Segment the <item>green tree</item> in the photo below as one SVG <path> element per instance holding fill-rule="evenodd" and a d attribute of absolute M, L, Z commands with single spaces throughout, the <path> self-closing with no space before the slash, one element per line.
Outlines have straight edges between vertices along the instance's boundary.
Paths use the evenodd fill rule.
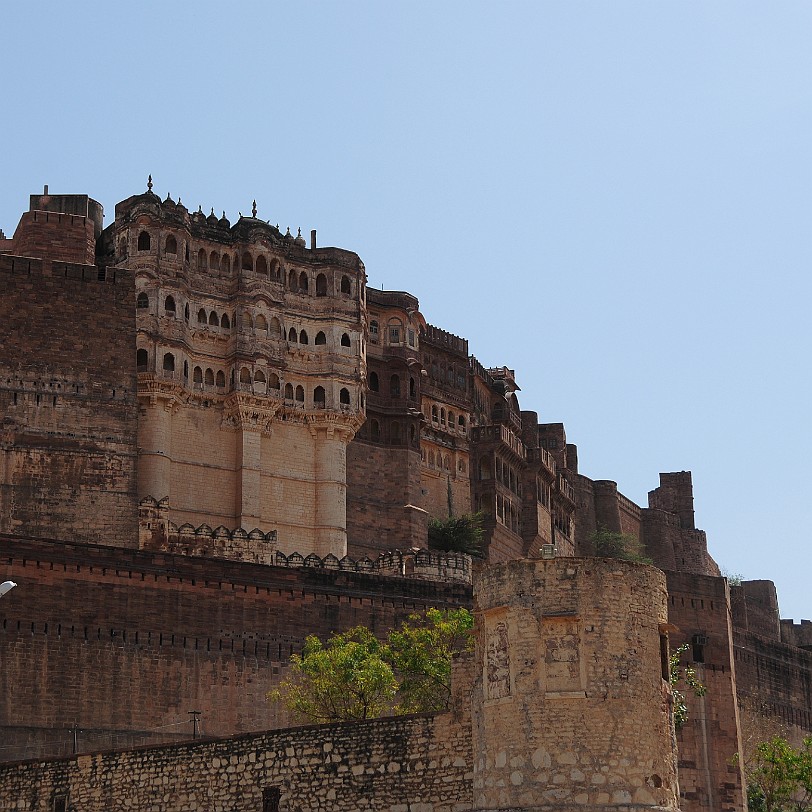
<path fill-rule="evenodd" d="M 759 743 L 743 768 L 747 784 L 748 806 L 750 812 L 802 812 L 812 807 L 812 737 L 805 738 L 799 748 L 795 748 L 782 736 L 774 736 L 769 740 Z"/>
<path fill-rule="evenodd" d="M 313 635 L 307 637 L 302 653 L 291 658 L 291 674 L 278 688 L 267 695 L 271 701 L 281 701 L 297 715 L 315 722 L 346 721 L 358 721 L 379 716 L 391 707 L 398 685 L 390 665 L 384 657 L 386 649 L 367 628 L 360 626 L 330 638 L 326 645 Z"/>
<path fill-rule="evenodd" d="M 472 649 L 473 616 L 467 609 L 442 610 L 430 609 L 423 615 L 413 614 L 390 634 L 385 644 L 377 640 L 369 629 L 360 626 L 332 637 L 325 645 L 315 636 L 308 636 L 302 654 L 291 657 L 291 675 L 267 695 L 270 701 L 280 701 L 297 715 L 314 722 L 355 721 L 376 717 L 391 712 L 398 714 L 447 710 L 451 696 L 451 665 L 454 654 Z"/>
<path fill-rule="evenodd" d="M 610 530 L 601 526 L 597 531 L 593 532 L 590 537 L 595 547 L 595 553 L 597 557 L 614 558 L 635 562 L 649 564 L 653 563 L 651 558 L 645 555 L 645 551 L 642 544 L 635 536 Z"/>
<path fill-rule="evenodd" d="M 453 655 L 473 648 L 473 615 L 466 609 L 440 610 L 432 608 L 423 615 L 413 614 L 397 629 L 389 634 L 389 659 L 399 680 L 397 712 L 404 713 L 440 711 L 449 708 L 451 697 L 451 668 Z"/>
<path fill-rule="evenodd" d="M 428 545 L 430 549 L 452 552 L 461 552 L 477 557 L 483 557 L 484 531 L 482 527 L 483 513 L 479 513 L 450 516 L 444 519 L 430 518 L 428 528 Z"/>
<path fill-rule="evenodd" d="M 689 715 L 686 696 L 679 686 L 683 684 L 697 697 L 705 696 L 707 690 L 706 686 L 700 681 L 693 666 L 680 666 L 680 656 L 689 649 L 688 644 L 683 644 L 670 655 L 670 682 L 672 689 L 674 708 L 674 726 L 678 730 L 685 724 Z"/>

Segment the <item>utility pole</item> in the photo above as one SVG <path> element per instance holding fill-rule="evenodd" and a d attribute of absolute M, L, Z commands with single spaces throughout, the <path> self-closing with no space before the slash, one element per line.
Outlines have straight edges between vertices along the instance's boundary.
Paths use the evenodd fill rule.
<path fill-rule="evenodd" d="M 201 715 L 201 711 L 197 710 L 189 711 L 188 714 L 192 716 L 193 730 L 193 739 L 198 738 L 198 728 L 199 718 Z"/>

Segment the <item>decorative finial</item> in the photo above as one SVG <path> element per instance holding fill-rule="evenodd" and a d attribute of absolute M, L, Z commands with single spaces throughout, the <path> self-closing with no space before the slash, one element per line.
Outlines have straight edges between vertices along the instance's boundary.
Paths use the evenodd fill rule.
<path fill-rule="evenodd" d="M 222 215 L 222 219 L 226 218 L 226 214 L 224 210 L 223 209 Z"/>
<path fill-rule="evenodd" d="M 210 216 L 214 216 L 214 211 L 212 206 L 211 211 L 211 212 Z"/>
<path fill-rule="evenodd" d="M 288 227 L 287 226 L 286 235 L 287 236 L 291 236 L 290 232 L 290 228 Z"/>
<path fill-rule="evenodd" d="M 182 205 L 181 199 L 180 195 L 177 202 L 178 206 Z"/>
<path fill-rule="evenodd" d="M 199 204 L 198 213 L 201 213 L 202 215 L 202 205 Z"/>
<path fill-rule="evenodd" d="M 152 191 L 153 183 L 151 173 L 148 177 L 148 184 L 147 182 L 148 191 L 150 192 Z"/>
<path fill-rule="evenodd" d="M 257 206 L 255 198 L 253 201 L 252 212 L 252 217 L 256 219 L 257 211 Z"/>
<path fill-rule="evenodd" d="M 297 238 L 301 238 L 301 228 L 299 227 L 298 229 Z"/>

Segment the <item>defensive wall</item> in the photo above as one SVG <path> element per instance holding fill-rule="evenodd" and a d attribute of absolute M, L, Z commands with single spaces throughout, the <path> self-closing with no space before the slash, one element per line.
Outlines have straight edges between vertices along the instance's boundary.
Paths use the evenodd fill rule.
<path fill-rule="evenodd" d="M 202 711 L 202 729 L 211 736 L 275 728 L 290 721 L 264 699 L 292 654 L 300 650 L 308 633 L 322 637 L 361 624 L 382 635 L 412 613 L 434 608 L 471 605 L 470 564 L 457 555 L 446 558 L 424 551 L 421 555 L 393 553 L 374 562 L 277 555 L 273 566 L 163 553 L 0 536 L 1 577 L 19 583 L 12 597 L 0 602 L 0 657 L 5 675 L 0 691 L 0 727 L 4 732 L 0 759 L 65 755 L 73 750 L 73 728 L 79 728 L 79 749 L 129 745 L 189 736 L 191 710 Z M 457 582 L 451 584 L 445 576 L 456 574 Z"/>

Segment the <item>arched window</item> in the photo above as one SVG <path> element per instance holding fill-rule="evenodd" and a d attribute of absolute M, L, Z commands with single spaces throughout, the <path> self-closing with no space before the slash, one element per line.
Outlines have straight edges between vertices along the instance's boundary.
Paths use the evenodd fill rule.
<path fill-rule="evenodd" d="M 289 331 L 288 338 L 288 343 L 297 343 L 297 333 L 295 328 L 291 327 Z"/>
<path fill-rule="evenodd" d="M 219 255 L 214 251 L 212 251 L 209 256 L 209 267 L 213 270 L 219 270 Z"/>
<path fill-rule="evenodd" d="M 395 397 L 400 397 L 400 379 L 397 374 L 393 374 L 390 379 L 390 396 Z"/>
<path fill-rule="evenodd" d="M 303 292 L 308 292 L 308 278 L 306 272 L 302 271 L 299 276 L 298 284 L 299 286 L 299 290 Z"/>
<path fill-rule="evenodd" d="M 254 325 L 256 331 L 263 333 L 267 333 L 267 322 L 263 314 L 259 313 L 257 316 Z"/>
<path fill-rule="evenodd" d="M 304 389 L 301 385 L 297 385 L 295 392 L 295 400 L 298 402 L 304 402 L 305 397 L 304 394 Z"/>
<path fill-rule="evenodd" d="M 373 419 L 370 425 L 370 438 L 376 441 L 380 439 L 380 425 L 378 421 Z"/>
<path fill-rule="evenodd" d="M 389 320 L 388 329 L 388 340 L 389 344 L 400 344 L 403 339 L 403 327 L 402 322 L 398 319 L 394 318 Z"/>
<path fill-rule="evenodd" d="M 326 345 L 326 336 L 323 331 L 319 331 L 316 336 L 314 341 L 315 345 Z"/>
<path fill-rule="evenodd" d="M 401 440 L 401 429 L 399 421 L 392 421 L 390 428 L 390 439 L 393 444 L 400 444 Z"/>
<path fill-rule="evenodd" d="M 325 390 L 322 386 L 318 386 L 314 389 L 313 396 L 313 400 L 315 408 L 325 408 L 326 399 L 326 395 Z"/>
<path fill-rule="evenodd" d="M 193 370 L 193 382 L 197 384 L 202 384 L 203 380 L 203 375 L 201 367 L 197 366 Z"/>
<path fill-rule="evenodd" d="M 379 392 L 379 380 L 378 376 L 376 372 L 372 371 L 369 376 L 369 389 L 374 392 Z"/>
<path fill-rule="evenodd" d="M 341 280 L 340 286 L 340 290 L 342 294 L 349 295 L 351 294 L 351 283 L 349 278 L 345 274 Z"/>
<path fill-rule="evenodd" d="M 270 274 L 273 279 L 277 280 L 281 280 L 281 266 L 278 260 L 272 258 L 270 266 Z"/>
<path fill-rule="evenodd" d="M 242 257 L 242 264 L 241 266 L 243 270 L 249 270 L 249 271 L 253 269 L 253 258 L 249 252 L 245 252 Z"/>
<path fill-rule="evenodd" d="M 214 310 L 209 315 L 209 326 L 219 326 L 219 319 L 217 314 Z"/>
<path fill-rule="evenodd" d="M 214 375 L 212 369 L 207 368 L 205 372 L 205 385 L 210 386 L 214 386 Z"/>
<path fill-rule="evenodd" d="M 240 384 L 251 384 L 251 374 L 249 369 L 243 366 L 240 371 L 240 379 L 239 377 Z"/>
<path fill-rule="evenodd" d="M 300 331 L 299 339 L 299 343 L 305 345 L 309 343 L 309 341 L 307 333 L 304 329 Z"/>
<path fill-rule="evenodd" d="M 143 372 L 147 370 L 148 362 L 148 353 L 146 349 L 137 349 L 137 367 L 138 371 Z"/>
<path fill-rule="evenodd" d="M 137 309 L 145 309 L 149 307 L 149 300 L 147 294 L 142 292 L 137 295 Z"/>
<path fill-rule="evenodd" d="M 432 422 L 437 423 L 438 423 L 438 407 L 434 404 L 431 409 L 432 418 Z"/>
<path fill-rule="evenodd" d="M 230 329 L 231 323 L 228 314 L 223 314 L 221 321 L 221 327 L 224 329 Z"/>
<path fill-rule="evenodd" d="M 291 269 L 289 273 L 288 280 L 288 286 L 291 291 L 297 291 L 297 276 L 295 270 Z"/>
<path fill-rule="evenodd" d="M 185 262 L 188 263 L 190 259 L 190 255 L 189 244 L 185 242 Z"/>
<path fill-rule="evenodd" d="M 267 261 L 263 255 L 261 255 L 257 258 L 256 267 L 256 272 L 264 276 L 268 276 L 268 270 Z"/>
<path fill-rule="evenodd" d="M 208 268 L 207 256 L 205 250 L 201 248 L 198 253 L 198 265 L 199 269 L 204 270 Z"/>
<path fill-rule="evenodd" d="M 339 403 L 343 404 L 348 405 L 350 404 L 350 394 L 348 389 L 342 388 L 340 391 Z"/>
<path fill-rule="evenodd" d="M 453 411 L 449 411 L 448 414 L 448 424 L 449 428 L 453 430 L 455 426 L 455 419 Z"/>
<path fill-rule="evenodd" d="M 285 399 L 292 401 L 294 396 L 293 385 L 289 383 L 285 385 L 284 395 Z"/>
<path fill-rule="evenodd" d="M 184 308 L 184 318 L 187 323 L 188 323 L 190 316 L 190 308 L 188 303 L 187 302 Z"/>
<path fill-rule="evenodd" d="M 414 377 L 410 377 L 409 393 L 410 399 L 416 399 L 416 383 Z"/>
<path fill-rule="evenodd" d="M 177 254 L 177 240 L 173 235 L 169 235 L 166 239 L 165 244 L 165 253 L 174 255 Z"/>
<path fill-rule="evenodd" d="M 150 234 L 146 231 L 141 231 L 139 234 L 137 244 L 137 251 L 146 251 L 150 250 L 151 246 L 151 239 Z"/>
<path fill-rule="evenodd" d="M 341 339 L 341 346 L 344 347 L 350 347 L 351 345 L 350 337 L 347 333 L 343 333 Z"/>
<path fill-rule="evenodd" d="M 435 465 L 435 455 L 433 450 L 430 450 L 428 456 L 428 463 L 430 467 L 434 467 Z"/>
<path fill-rule="evenodd" d="M 270 389 L 276 390 L 280 390 L 280 381 L 279 376 L 274 373 L 270 373 L 268 380 L 268 385 Z"/>
<path fill-rule="evenodd" d="M 323 273 L 319 273 L 316 278 L 316 284 L 315 291 L 317 297 L 323 297 L 327 295 L 327 278 Z"/>
<path fill-rule="evenodd" d="M 466 423 L 465 417 L 461 414 L 458 418 L 458 425 L 459 429 L 463 432 L 465 431 Z"/>
<path fill-rule="evenodd" d="M 216 374 L 216 386 L 221 389 L 225 389 L 225 376 L 223 371 L 218 371 Z"/>
<path fill-rule="evenodd" d="M 379 323 L 375 320 L 371 320 L 369 328 L 369 338 L 371 342 L 376 343 L 378 342 L 379 332 Z"/>
<path fill-rule="evenodd" d="M 491 466 L 489 461 L 487 457 L 483 456 L 480 460 L 479 467 L 479 476 L 480 480 L 488 480 L 492 478 Z"/>
<path fill-rule="evenodd" d="M 165 353 L 163 359 L 163 370 L 169 372 L 169 371 L 174 372 L 175 366 L 175 359 L 173 353 Z"/>
<path fill-rule="evenodd" d="M 174 298 L 171 295 L 166 297 L 164 304 L 164 308 L 166 313 L 170 313 L 174 316 L 176 312 L 176 306 Z"/>
<path fill-rule="evenodd" d="M 254 384 L 266 384 L 266 379 L 264 374 L 261 370 L 257 370 L 254 375 Z"/>
<path fill-rule="evenodd" d="M 282 335 L 282 330 L 280 321 L 275 316 L 271 320 L 270 325 L 269 332 L 272 337 L 276 338 L 280 338 Z"/>
<path fill-rule="evenodd" d="M 443 459 L 443 468 L 447 471 L 451 470 L 450 469 L 450 459 L 448 455 L 445 455 Z"/>
<path fill-rule="evenodd" d="M 440 424 L 444 426 L 445 424 L 446 426 L 446 413 L 444 408 L 441 408 L 440 413 Z"/>
<path fill-rule="evenodd" d="M 201 308 L 198 313 L 197 317 L 198 323 L 207 324 L 207 318 L 206 311 Z"/>
<path fill-rule="evenodd" d="M 225 272 L 230 272 L 230 259 L 229 255 L 223 255 L 221 262 L 221 270 Z"/>

